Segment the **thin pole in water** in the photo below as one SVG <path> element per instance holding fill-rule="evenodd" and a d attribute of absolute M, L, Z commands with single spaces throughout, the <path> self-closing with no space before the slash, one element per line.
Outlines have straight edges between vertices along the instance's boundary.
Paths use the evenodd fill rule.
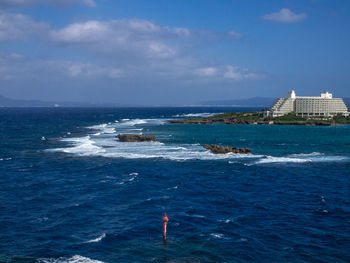
<path fill-rule="evenodd" d="M 166 241 L 167 227 L 167 223 L 169 220 L 166 214 L 167 213 L 164 213 L 163 222 L 163 237 L 164 241 Z"/>

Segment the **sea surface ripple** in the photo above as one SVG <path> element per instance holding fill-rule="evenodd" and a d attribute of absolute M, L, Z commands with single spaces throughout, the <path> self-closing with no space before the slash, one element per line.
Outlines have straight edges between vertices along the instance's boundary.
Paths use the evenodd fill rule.
<path fill-rule="evenodd" d="M 0 262 L 53 262 L 90 263 L 111 262 L 350 262 L 350 125 L 323 127 L 256 125 L 196 125 L 168 124 L 167 119 L 206 116 L 221 112 L 254 110 L 241 108 L 197 108 L 62 108 L 0 109 Z M 215 155 L 205 150 L 202 144 L 214 144 L 253 148 L 252 153 L 247 155 Z M 131 143 L 120 143 L 115 136 L 120 133 L 147 134 L 156 136 L 161 142 Z M 162 241 L 162 216 L 165 211 L 169 218 L 167 244 Z"/>

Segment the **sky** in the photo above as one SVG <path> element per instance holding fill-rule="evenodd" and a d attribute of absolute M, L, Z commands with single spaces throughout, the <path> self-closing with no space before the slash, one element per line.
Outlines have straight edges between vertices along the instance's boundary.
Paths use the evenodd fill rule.
<path fill-rule="evenodd" d="M 37 99 L 47 101 L 80 101 L 94 103 L 113 103 L 123 105 L 189 105 L 211 100 L 225 100 L 255 97 L 282 97 L 293 88 L 297 95 L 318 95 L 323 91 L 332 92 L 334 97 L 350 97 L 350 1 L 346 0 L 185 0 L 0 0 L 0 95 L 16 99 Z"/>

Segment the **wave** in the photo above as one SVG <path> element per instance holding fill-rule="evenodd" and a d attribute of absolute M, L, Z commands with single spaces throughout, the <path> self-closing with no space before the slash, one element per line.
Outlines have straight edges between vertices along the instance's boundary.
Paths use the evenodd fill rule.
<path fill-rule="evenodd" d="M 103 263 L 103 261 L 96 260 L 85 257 L 78 255 L 74 255 L 73 257 L 69 258 L 64 257 L 56 258 L 46 258 L 38 259 L 38 262 L 43 263 Z"/>
<path fill-rule="evenodd" d="M 188 114 L 178 114 L 171 116 L 174 117 L 207 117 L 212 116 L 220 113 L 190 113 Z"/>
<path fill-rule="evenodd" d="M 75 154 L 85 156 L 97 155 L 106 151 L 103 147 L 98 147 L 100 146 L 95 145 L 96 142 L 92 140 L 90 136 L 84 136 L 86 137 L 66 138 L 61 139 L 61 141 L 68 142 L 73 146 L 70 147 L 53 149 L 49 151 L 56 151 Z"/>
<path fill-rule="evenodd" d="M 113 127 L 111 127 L 107 126 L 113 124 L 111 123 L 108 123 L 97 125 L 87 127 L 88 129 L 99 130 L 100 132 L 93 134 L 97 136 L 101 134 L 101 132 L 107 134 L 111 134 L 116 132 L 115 128 Z"/>
<path fill-rule="evenodd" d="M 300 163 L 311 162 L 311 160 L 307 159 L 295 158 L 283 157 L 279 157 L 267 156 L 264 158 L 260 159 L 253 164 L 258 164 L 275 163 Z"/>
<path fill-rule="evenodd" d="M 215 238 L 219 239 L 223 239 L 224 237 L 224 235 L 222 234 L 215 233 L 211 233 L 210 235 Z"/>
<path fill-rule="evenodd" d="M 235 154 L 231 153 L 225 154 L 214 154 L 204 148 L 199 144 L 169 144 L 158 142 L 119 142 L 115 137 L 115 133 L 141 133 L 145 125 L 150 126 L 158 126 L 165 123 L 167 119 L 123 119 L 116 123 L 105 123 L 87 127 L 88 129 L 98 130 L 98 132 L 87 136 L 67 138 L 62 138 L 61 142 L 67 142 L 69 146 L 48 150 L 86 156 L 98 156 L 110 158 L 141 159 L 155 159 L 159 158 L 176 161 L 197 160 L 227 160 L 231 163 L 242 163 L 247 166 L 254 165 L 280 163 L 297 163 L 320 162 L 335 162 L 350 161 L 350 158 L 345 156 L 328 156 L 319 152 L 290 154 L 285 156 L 276 156 L 253 154 Z M 165 135 L 157 135 L 161 137 Z M 246 160 L 253 160 L 248 162 Z"/>
<path fill-rule="evenodd" d="M 90 240 L 85 243 L 95 243 L 99 242 L 104 238 L 106 237 L 106 234 L 104 233 L 95 239 Z"/>
<path fill-rule="evenodd" d="M 321 156 L 325 154 L 318 152 L 313 152 L 311 153 L 307 153 L 291 154 L 288 156 L 293 157 L 308 157 L 317 156 Z"/>
<path fill-rule="evenodd" d="M 267 156 L 256 161 L 252 164 L 259 164 L 278 163 L 298 163 L 319 162 L 348 162 L 350 161 L 350 157 L 344 156 L 327 156 L 323 153 L 315 152 L 311 152 L 313 153 L 307 153 L 291 154 L 284 157 L 281 157 Z"/>
<path fill-rule="evenodd" d="M 69 138 L 63 138 L 61 141 L 70 143 L 69 147 L 52 149 L 48 151 L 69 153 L 84 156 L 99 156 L 113 158 L 138 159 L 152 159 L 159 158 L 177 161 L 192 160 L 214 160 L 237 159 L 246 159 L 263 157 L 263 155 L 245 154 L 235 154 L 231 153 L 225 154 L 214 154 L 209 151 L 204 149 L 201 145 L 197 144 L 168 145 L 160 142 L 119 142 L 113 136 L 105 138 L 94 137 L 93 139 L 89 136 L 83 136 L 85 137 Z M 115 147 L 109 148 L 103 147 L 106 145 L 112 145 Z"/>

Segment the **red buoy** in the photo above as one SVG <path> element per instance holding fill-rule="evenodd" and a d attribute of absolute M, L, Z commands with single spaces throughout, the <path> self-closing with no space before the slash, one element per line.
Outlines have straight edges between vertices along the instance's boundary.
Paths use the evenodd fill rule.
<path fill-rule="evenodd" d="M 169 220 L 166 214 L 167 213 L 164 213 L 163 222 L 163 238 L 166 239 L 167 229 L 167 223 Z"/>

